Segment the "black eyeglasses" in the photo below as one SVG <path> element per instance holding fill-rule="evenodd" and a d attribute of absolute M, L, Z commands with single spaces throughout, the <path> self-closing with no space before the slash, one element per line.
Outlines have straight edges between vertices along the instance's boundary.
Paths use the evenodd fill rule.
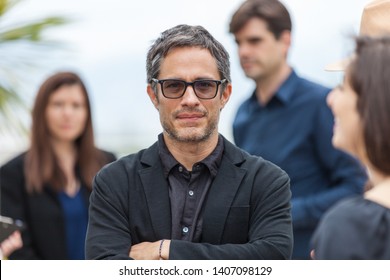
<path fill-rule="evenodd" d="M 199 80 L 192 82 L 187 82 L 182 80 L 174 79 L 169 79 L 159 80 L 152 77 L 152 81 L 161 85 L 162 92 L 163 96 L 169 99 L 176 99 L 180 98 L 184 95 L 186 90 L 188 86 L 192 86 L 196 96 L 200 99 L 213 99 L 217 94 L 219 86 L 220 85 L 226 82 L 226 79 L 220 80 Z"/>

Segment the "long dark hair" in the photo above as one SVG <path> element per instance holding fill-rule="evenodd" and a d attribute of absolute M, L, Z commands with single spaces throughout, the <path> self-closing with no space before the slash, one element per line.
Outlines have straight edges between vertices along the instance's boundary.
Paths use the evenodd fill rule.
<path fill-rule="evenodd" d="M 40 192 L 46 184 L 56 191 L 62 190 L 67 183 L 65 175 L 59 165 L 53 148 L 49 140 L 49 130 L 45 114 L 50 97 L 56 90 L 65 85 L 80 85 L 85 98 L 87 110 L 87 120 L 84 130 L 75 143 L 77 150 L 77 159 L 75 167 L 84 184 L 90 189 L 92 188 L 92 181 L 93 177 L 97 172 L 106 162 L 104 154 L 95 147 L 94 140 L 90 104 L 87 91 L 85 85 L 77 74 L 70 72 L 60 72 L 51 76 L 41 85 L 37 94 L 32 112 L 31 144 L 26 156 L 24 167 L 24 171 L 26 179 L 26 185 L 29 192 L 35 191 Z"/>
<path fill-rule="evenodd" d="M 369 161 L 377 170 L 385 174 L 390 174 L 390 81 L 390 36 L 376 38 L 364 37 L 360 37 L 356 39 L 356 48 L 355 57 L 350 64 L 347 72 L 347 76 L 353 89 L 358 95 L 357 109 L 362 120 L 363 136 L 365 147 Z"/>

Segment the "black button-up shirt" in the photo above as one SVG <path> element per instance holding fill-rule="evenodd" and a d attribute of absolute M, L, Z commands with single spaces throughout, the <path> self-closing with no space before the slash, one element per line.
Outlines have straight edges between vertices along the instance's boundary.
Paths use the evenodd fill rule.
<path fill-rule="evenodd" d="M 197 242 L 201 239 L 202 223 L 202 206 L 210 186 L 217 173 L 221 161 L 224 148 L 222 137 L 219 136 L 217 145 L 211 154 L 201 161 L 194 164 L 191 171 L 186 170 L 186 168 L 175 159 L 168 149 L 164 141 L 162 133 L 158 136 L 159 152 L 164 169 L 164 174 L 168 181 L 171 207 L 172 223 L 172 239 L 177 239 Z"/>

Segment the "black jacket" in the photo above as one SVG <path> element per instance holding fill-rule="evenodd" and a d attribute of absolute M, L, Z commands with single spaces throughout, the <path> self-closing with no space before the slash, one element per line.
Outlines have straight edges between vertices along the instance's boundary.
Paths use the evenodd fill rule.
<path fill-rule="evenodd" d="M 68 258 L 67 254 L 64 217 L 60 203 L 55 192 L 46 186 L 41 193 L 28 194 L 26 190 L 24 172 L 23 170 L 24 166 L 25 153 L 24 153 L 11 160 L 0 168 L 1 213 L 1 215 L 21 220 L 25 223 L 26 228 L 22 233 L 23 245 L 22 249 L 16 251 L 8 258 L 13 259 L 44 259 L 49 260 L 64 259 Z M 89 205 L 89 200 L 90 192 L 85 185 L 81 182 L 81 190 L 85 199 L 86 205 Z M 115 160 L 115 156 L 112 153 L 104 152 L 107 156 L 108 162 Z"/>
<path fill-rule="evenodd" d="M 290 197 L 289 178 L 285 172 L 271 163 L 259 157 L 251 156 L 224 139 L 224 151 L 221 165 L 204 202 L 202 232 L 200 243 L 172 240 L 170 247 L 170 259 L 290 259 L 292 251 L 292 228 L 290 210 Z M 127 259 L 131 245 L 146 241 L 152 242 L 162 239 L 171 239 L 171 222 L 169 190 L 168 183 L 164 176 L 157 143 L 149 148 L 123 158 L 103 168 L 95 178 L 93 190 L 90 201 L 89 223 L 86 242 L 86 259 Z"/>

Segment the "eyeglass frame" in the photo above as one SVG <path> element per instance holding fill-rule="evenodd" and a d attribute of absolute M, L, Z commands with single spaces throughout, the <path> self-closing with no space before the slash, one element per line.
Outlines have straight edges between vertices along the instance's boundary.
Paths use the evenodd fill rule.
<path fill-rule="evenodd" d="M 219 88 L 220 85 L 224 84 L 227 80 L 227 79 L 218 80 L 208 79 L 196 80 L 192 82 L 188 82 L 184 80 L 178 79 L 164 79 L 160 80 L 152 77 L 152 81 L 161 85 L 161 91 L 164 97 L 168 99 L 178 99 L 184 96 L 185 93 L 189 85 L 190 86 L 191 86 L 197 98 L 204 100 L 209 100 L 213 99 L 217 96 Z M 164 94 L 163 85 L 164 81 L 176 81 L 184 83 L 185 85 L 183 92 L 180 96 L 176 97 L 168 97 Z M 213 97 L 207 98 L 200 97 L 197 93 L 194 86 L 196 82 L 215 82 L 217 86 L 216 91 Z"/>

